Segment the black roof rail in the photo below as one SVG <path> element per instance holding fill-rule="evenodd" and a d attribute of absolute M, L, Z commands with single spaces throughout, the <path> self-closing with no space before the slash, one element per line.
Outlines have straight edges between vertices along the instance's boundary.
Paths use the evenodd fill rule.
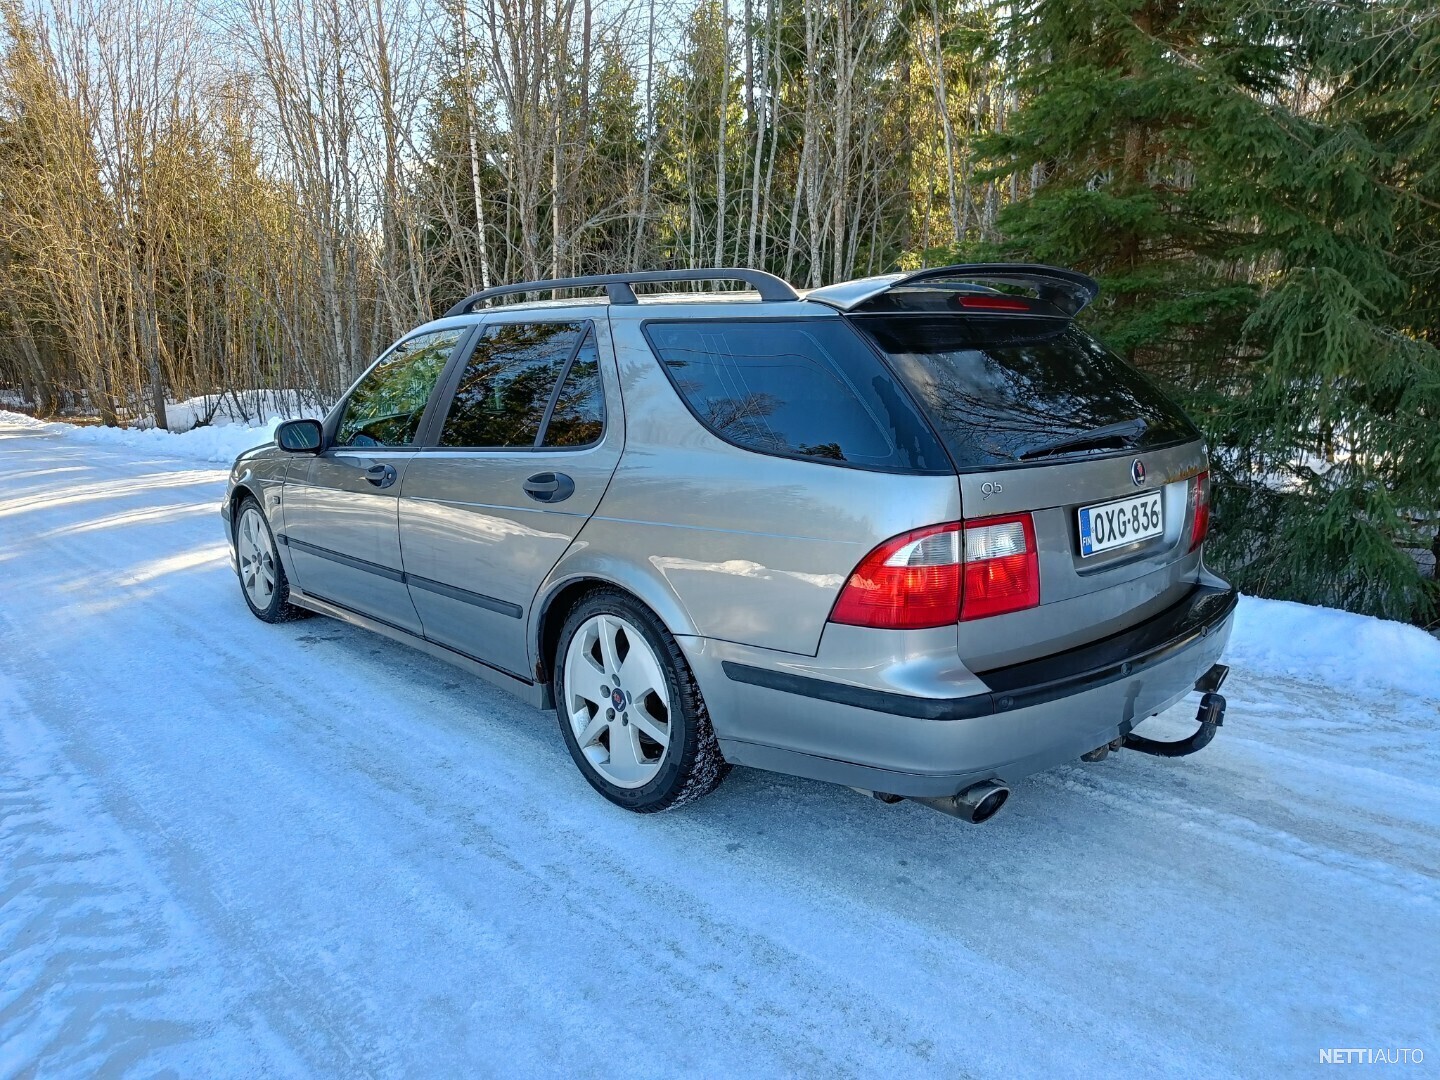
<path fill-rule="evenodd" d="M 756 290 L 763 301 L 783 301 L 798 300 L 799 296 L 791 286 L 781 278 L 763 271 L 747 268 L 726 268 L 646 271 L 523 282 L 492 287 L 470 295 L 446 312 L 446 317 L 469 314 L 477 303 L 504 296 L 546 290 L 603 287 L 612 305 L 633 305 L 639 302 L 632 286 L 639 284 L 674 282 L 734 280 L 744 282 Z"/>

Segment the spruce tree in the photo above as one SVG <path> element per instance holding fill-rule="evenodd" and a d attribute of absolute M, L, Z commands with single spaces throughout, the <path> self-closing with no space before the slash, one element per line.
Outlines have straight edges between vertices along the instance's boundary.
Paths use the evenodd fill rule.
<path fill-rule="evenodd" d="M 1435 319 L 1413 318 L 1409 304 L 1435 277 L 1438 260 L 1417 221 L 1434 222 L 1436 92 L 1434 26 L 1406 3 L 1267 7 L 1252 0 L 1033 0 L 1012 9 L 1008 32 L 1027 105 L 988 149 L 1004 166 L 1044 173 L 1034 197 L 1009 207 L 1000 217 L 1006 254 L 1079 267 L 1097 274 L 1106 290 L 1090 319 L 1102 338 L 1180 393 L 1208 435 L 1217 482 L 1213 561 L 1250 591 L 1423 621 L 1435 618 L 1435 585 L 1423 579 L 1411 550 L 1427 544 L 1440 504 L 1440 357 L 1431 341 Z"/>

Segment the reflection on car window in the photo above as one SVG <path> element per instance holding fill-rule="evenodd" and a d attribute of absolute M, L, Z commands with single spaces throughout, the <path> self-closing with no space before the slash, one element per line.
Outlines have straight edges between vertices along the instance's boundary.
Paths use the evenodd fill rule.
<path fill-rule="evenodd" d="M 603 432 L 605 416 L 603 393 L 599 369 L 599 356 L 594 332 L 592 328 L 587 333 L 562 385 L 542 440 L 542 445 L 549 447 L 584 447 L 598 442 Z"/>
<path fill-rule="evenodd" d="M 1147 449 L 1199 437 L 1189 420 L 1142 375 L 1074 325 L 1058 320 L 931 315 L 874 315 L 853 318 L 890 358 L 893 366 L 918 397 L 958 467 L 963 469 L 1017 463 L 1027 451 L 1110 424 L 1137 419 L 1145 420 L 1144 435 L 1127 448 Z"/>
<path fill-rule="evenodd" d="M 472 354 L 455 393 L 439 442 L 445 447 L 534 447 L 552 393 L 586 326 L 582 322 L 553 323 L 506 323 L 488 327 Z"/>
<path fill-rule="evenodd" d="M 696 415 L 713 433 L 738 446 L 763 452 L 883 468 L 938 470 L 948 465 L 940 448 L 879 360 L 842 319 L 803 319 L 650 323 L 645 330 L 668 375 Z"/>
<path fill-rule="evenodd" d="M 465 332 L 464 327 L 418 335 L 398 345 L 367 373 L 350 394 L 336 436 L 336 444 L 342 446 L 405 446 L 413 442 L 431 392 L 455 346 Z"/>

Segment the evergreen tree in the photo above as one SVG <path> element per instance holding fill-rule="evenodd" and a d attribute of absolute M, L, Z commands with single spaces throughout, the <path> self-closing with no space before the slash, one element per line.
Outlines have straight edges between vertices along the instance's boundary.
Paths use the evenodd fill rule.
<path fill-rule="evenodd" d="M 1388 6 L 1316 4 L 1277 12 L 1252 0 L 1035 0 L 1014 9 L 1009 25 L 1028 105 L 988 148 L 1012 168 L 1043 170 L 1044 185 L 1000 216 L 1007 253 L 1091 270 L 1106 286 L 1092 323 L 1112 345 L 1181 392 L 1209 436 L 1216 475 L 1217 524 L 1211 557 L 1246 589 L 1397 617 L 1434 618 L 1435 592 L 1408 551 L 1440 506 L 1440 353 L 1404 318 L 1408 298 L 1435 274 L 1435 255 L 1423 253 L 1419 230 L 1406 224 L 1426 202 L 1413 183 L 1417 169 L 1433 186 L 1434 82 L 1412 58 L 1423 20 L 1403 2 Z M 1375 42 L 1364 67 L 1350 42 Z"/>

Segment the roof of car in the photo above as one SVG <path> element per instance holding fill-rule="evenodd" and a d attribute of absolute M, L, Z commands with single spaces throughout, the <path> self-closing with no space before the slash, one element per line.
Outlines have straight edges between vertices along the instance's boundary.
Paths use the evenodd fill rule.
<path fill-rule="evenodd" d="M 799 292 L 777 276 L 751 268 L 674 269 L 519 282 L 490 287 L 467 297 L 446 312 L 446 319 L 499 310 L 541 310 L 610 304 L 617 311 L 658 304 L 758 303 L 777 306 L 810 301 L 843 312 L 853 311 L 890 292 L 937 291 L 953 292 L 994 291 L 993 285 L 1025 287 L 1063 316 L 1072 317 L 1096 297 L 1098 285 L 1092 278 L 1074 271 L 1036 264 L 994 263 L 955 265 L 871 276 Z M 706 283 L 743 282 L 750 288 L 738 290 L 645 291 L 652 286 L 685 282 Z M 510 302 L 509 298 L 557 290 L 598 290 L 599 295 Z"/>

